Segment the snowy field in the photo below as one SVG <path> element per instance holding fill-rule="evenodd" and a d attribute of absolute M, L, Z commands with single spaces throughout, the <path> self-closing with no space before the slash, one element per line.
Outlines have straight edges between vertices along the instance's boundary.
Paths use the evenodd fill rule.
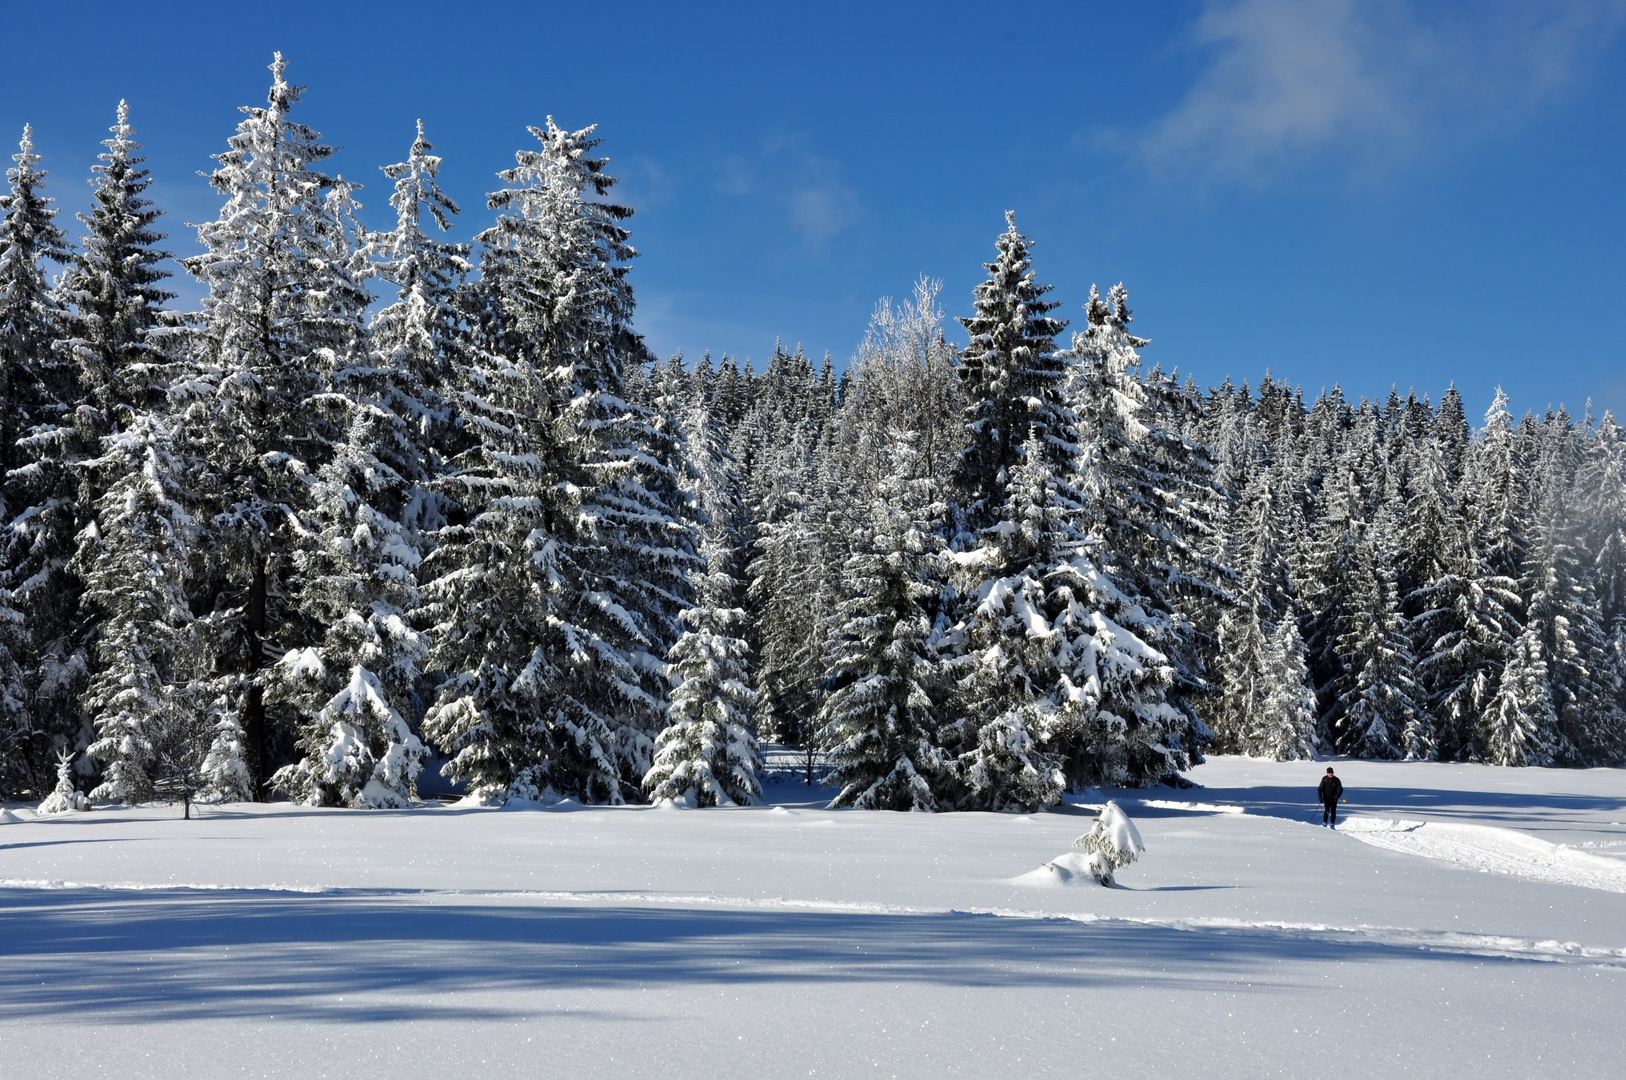
<path fill-rule="evenodd" d="M 1324 766 L 1218 758 L 1190 774 L 1201 788 L 1111 793 L 1138 824 L 1149 851 L 1110 888 L 1060 881 L 1046 866 L 1092 823 L 1088 805 L 1032 816 L 826 812 L 802 785 L 774 784 L 772 808 L 314 811 L 282 805 L 206 809 L 190 823 L 174 808 L 106 809 L 39 820 L 15 806 L 0 829 L 0 1077 L 349 1076 L 714 1077 L 1345 1076 L 1616 1076 L 1626 989 L 1626 773 L 1341 762 L 1350 816 L 1337 833 L 1320 828 L 1312 790 Z"/>

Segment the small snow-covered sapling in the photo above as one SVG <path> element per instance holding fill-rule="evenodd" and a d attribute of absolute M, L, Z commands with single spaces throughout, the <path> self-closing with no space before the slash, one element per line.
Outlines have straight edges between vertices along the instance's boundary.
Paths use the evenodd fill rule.
<path fill-rule="evenodd" d="M 1114 801 L 1108 801 L 1099 814 L 1091 830 L 1075 840 L 1073 846 L 1083 848 L 1090 853 L 1089 870 L 1102 886 L 1112 886 L 1116 870 L 1136 861 L 1146 849 L 1136 826 Z"/>
<path fill-rule="evenodd" d="M 58 777 L 56 789 L 40 803 L 36 813 L 41 815 L 58 814 L 73 811 L 87 811 L 91 808 L 88 798 L 74 786 L 71 768 L 74 756 L 70 751 L 59 754 L 58 765 Z"/>

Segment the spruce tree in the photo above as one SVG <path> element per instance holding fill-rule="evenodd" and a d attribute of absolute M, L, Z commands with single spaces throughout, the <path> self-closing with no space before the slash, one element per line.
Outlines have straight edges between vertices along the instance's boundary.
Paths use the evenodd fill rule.
<path fill-rule="evenodd" d="M 763 492 L 756 501 L 754 552 L 749 568 L 749 598 L 755 617 L 759 730 L 767 740 L 804 748 L 813 746 L 819 708 L 826 623 L 822 578 L 827 559 L 820 542 L 812 451 L 799 427 L 793 436 L 768 457 L 766 466 L 758 471 Z"/>
<path fill-rule="evenodd" d="M 63 470 L 36 467 L 77 396 L 72 373 L 53 347 L 67 320 L 47 277 L 45 261 L 69 262 L 66 237 L 53 220 L 58 212 L 43 192 L 46 175 L 34 150 L 32 126 L 25 126 L 14 167 L 8 170 L 9 191 L 0 197 L 0 519 L 8 524 L 0 554 L 0 745 L 6 752 L 0 789 L 42 792 L 50 785 L 59 755 L 79 751 L 85 742 L 74 697 L 83 676 L 83 655 L 67 633 L 78 603 L 61 572 L 67 553 L 61 541 L 72 536 L 73 497 Z M 38 437 L 39 442 L 24 446 L 24 437 Z"/>
<path fill-rule="evenodd" d="M 830 805 L 876 809 L 934 811 L 945 788 L 946 757 L 936 744 L 935 703 L 942 698 L 933 626 L 946 586 L 940 535 L 944 506 L 937 501 L 933 479 L 915 476 L 919 456 L 905 436 L 893 439 L 888 472 L 871 505 L 871 524 L 844 565 L 842 578 L 850 592 L 838 608 L 839 627 L 832 638 L 825 682 L 834 688 L 821 709 L 819 740 L 835 765 L 831 781 L 842 788 Z"/>
<path fill-rule="evenodd" d="M 314 631 L 294 604 L 293 553 L 301 543 L 298 523 L 310 495 L 308 477 L 318 471 L 345 430 L 341 416 L 306 404 L 334 390 L 337 372 L 362 356 L 366 293 L 359 279 L 359 259 L 349 218 L 351 186 L 315 170 L 334 151 L 309 127 L 289 117 L 304 90 L 285 81 L 286 62 L 277 53 L 267 107 L 249 107 L 209 179 L 226 200 L 217 219 L 198 227 L 204 253 L 183 263 L 209 289 L 192 338 L 188 377 L 173 390 L 183 407 L 177 430 L 187 433 L 186 457 L 205 465 L 192 483 L 192 516 L 206 525 L 205 560 L 194 573 L 193 605 L 209 612 L 210 651 L 236 679 L 222 687 L 243 721 L 247 769 L 257 798 L 271 777 L 271 741 L 265 697 L 271 658 L 308 640 Z"/>
<path fill-rule="evenodd" d="M 95 646 L 95 670 L 85 693 L 85 708 L 95 719 L 96 740 L 88 749 L 102 766 L 102 782 L 93 795 L 132 804 L 158 797 L 176 762 L 193 762 L 199 775 L 215 744 L 226 755 L 241 738 L 234 717 L 211 715 L 213 657 L 206 652 L 210 640 L 189 608 L 184 582 L 200 529 L 185 509 L 184 466 L 175 460 L 172 435 L 161 418 L 144 413 L 127 428 L 104 437 L 104 455 L 85 467 L 96 472 L 104 492 L 94 507 L 95 521 L 84 531 L 71 569 L 84 580 L 83 609 L 99 628 Z M 236 772 L 219 772 L 220 788 L 207 794 L 225 798 L 247 797 Z M 208 786 L 200 779 L 187 790 L 195 796 Z M 197 724 L 181 723 L 182 716 L 200 718 Z"/>
<path fill-rule="evenodd" d="M 652 800 L 672 799 L 696 806 L 749 804 L 760 801 L 762 761 L 752 714 L 757 698 L 751 687 L 751 649 L 745 638 L 748 616 L 742 607 L 744 587 L 739 577 L 743 551 L 743 503 L 720 428 L 699 394 L 690 401 L 684 428 L 686 455 L 691 467 L 692 505 L 702 537 L 700 554 L 706 566 L 698 579 L 696 605 L 682 613 L 684 631 L 666 657 L 672 686 L 667 726 L 657 738 L 654 763 L 642 782 Z"/>
<path fill-rule="evenodd" d="M 1073 335 L 1063 411 L 1056 426 L 1077 455 L 1068 463 L 1078 505 L 1077 524 L 1090 541 L 1095 571 L 1111 583 L 1102 596 L 1124 598 L 1123 611 L 1140 608 L 1133 633 L 1160 657 L 1146 669 L 1168 673 L 1136 691 L 1152 695 L 1136 709 L 1158 719 L 1129 740 L 1165 750 L 1125 765 L 1125 783 L 1151 783 L 1202 759 L 1200 747 L 1212 736 L 1192 700 L 1209 689 L 1190 612 L 1215 597 L 1226 572 L 1204 551 L 1214 546 L 1220 492 L 1213 486 L 1211 453 L 1179 431 L 1180 413 L 1197 407 L 1188 394 L 1161 381 L 1150 387 L 1141 376 L 1138 350 L 1150 342 L 1129 332 L 1132 316 L 1125 289 L 1119 284 L 1103 299 L 1092 289 L 1085 332 Z M 1105 761 L 1113 756 L 1105 746 L 1090 752 Z M 1100 782 L 1075 775 L 1075 782 Z"/>
<path fill-rule="evenodd" d="M 1218 635 L 1221 692 L 1212 725 L 1222 746 L 1231 751 L 1286 760 L 1309 757 L 1315 716 L 1314 697 L 1304 665 L 1302 640 L 1298 634 L 1286 566 L 1280 502 L 1287 500 L 1278 470 L 1257 468 L 1251 472 L 1237 511 L 1243 522 L 1232 559 L 1238 575 L 1235 604 L 1220 619 Z"/>
<path fill-rule="evenodd" d="M 404 421 L 378 401 L 329 394 L 322 406 L 350 413 L 345 436 L 313 479 L 310 510 L 303 521 L 310 534 L 295 557 L 299 607 L 304 619 L 322 630 L 314 648 L 288 651 L 267 678 L 268 701 L 290 703 L 296 711 L 298 761 L 278 771 L 272 782 L 296 801 L 309 805 L 399 807 L 413 802 L 416 776 L 425 751 L 403 717 L 413 716 L 428 644 L 409 619 L 422 602 L 417 583 L 420 552 L 401 520 L 418 488 L 389 458 L 419 464 L 400 451 L 410 444 Z"/>
<path fill-rule="evenodd" d="M 173 360 L 163 346 L 162 305 L 176 296 L 162 284 L 171 275 L 159 265 L 171 256 L 157 246 L 166 238 L 153 227 L 162 214 L 145 195 L 152 182 L 130 124 L 128 104 L 120 101 L 116 120 L 94 173 L 94 203 L 91 215 L 78 215 L 87 230 L 61 285 L 60 296 L 72 306 L 68 337 L 60 347 L 71 356 L 77 369 L 83 404 L 94 408 L 94 416 L 84 418 L 105 432 L 129 426 L 137 414 L 164 407 Z"/>
<path fill-rule="evenodd" d="M 1433 740 L 1412 674 L 1415 664 L 1403 617 L 1399 612 L 1391 526 L 1386 520 L 1365 529 L 1357 542 L 1353 590 L 1338 642 L 1339 657 L 1351 681 L 1337 700 L 1331 719 L 1340 751 L 1356 756 L 1383 759 L 1432 756 Z"/>
<path fill-rule="evenodd" d="M 1547 696 L 1553 716 L 1552 727 L 1537 732 L 1537 740 L 1554 763 L 1572 766 L 1613 765 L 1626 753 L 1617 676 L 1589 576 L 1582 573 L 1582 553 L 1567 511 L 1567 491 L 1543 493 L 1540 501 L 1546 505 L 1544 516 L 1530 531 L 1523 590 L 1527 597 L 1525 628 L 1548 679 Z M 1549 482 L 1567 489 L 1568 481 L 1561 476 L 1552 476 Z"/>
<path fill-rule="evenodd" d="M 1556 727 L 1557 721 L 1550 694 L 1547 671 L 1537 630 L 1527 626 L 1519 637 L 1500 677 L 1496 693 L 1490 701 L 1482 721 L 1485 759 L 1493 764 L 1507 766 L 1546 765 L 1551 759 L 1550 735 Z"/>
<path fill-rule="evenodd" d="M 1066 538 L 1067 504 L 1044 457 L 1039 437 L 1031 433 L 1024 447 L 1029 452 L 1011 472 L 1001 520 L 984 531 L 980 548 L 964 567 L 974 575 L 965 594 L 971 610 L 955 631 L 958 719 L 942 732 L 948 749 L 956 753 L 955 769 L 962 792 L 957 802 L 961 809 L 1034 811 L 1054 805 L 1067 785 L 1062 756 L 1050 747 L 1061 721 L 1055 694 L 1062 681 L 1056 658 L 1058 641 L 1047 619 L 1045 578 Z"/>
<path fill-rule="evenodd" d="M 984 265 L 990 277 L 976 289 L 975 315 L 958 319 L 971 338 L 960 358 L 958 372 L 965 401 L 964 426 L 968 437 L 957 464 L 956 486 L 968 538 L 999 520 L 1011 472 L 1022 462 L 1022 448 L 1036 429 L 1036 444 L 1052 468 L 1073 452 L 1058 412 L 1065 367 L 1056 354 L 1055 339 L 1065 328 L 1067 322 L 1048 316 L 1060 304 L 1043 299 L 1052 287 L 1037 282 L 1032 266 L 1030 240 L 1016 229 L 1014 212 L 1006 212 L 1007 230 L 996 239 L 997 259 Z"/>
<path fill-rule="evenodd" d="M 489 204 L 504 213 L 484 235 L 478 348 L 455 368 L 453 402 L 475 445 L 449 463 L 441 484 L 468 507 L 468 524 L 448 526 L 429 562 L 429 615 L 435 622 L 432 667 L 445 679 L 424 723 L 425 733 L 450 757 L 449 774 L 485 799 L 569 797 L 617 804 L 638 796 L 666 710 L 664 657 L 678 637 L 678 613 L 688 605 L 686 575 L 696 564 L 690 528 L 673 514 L 677 483 L 648 412 L 625 400 L 625 375 L 648 356 L 631 323 L 634 303 L 626 265 L 635 254 L 622 223 L 632 211 L 597 199 L 613 186 L 591 130 L 565 131 L 550 122 L 532 130 L 542 149 L 521 151 Z"/>
<path fill-rule="evenodd" d="M 1312 756 L 1316 718 L 1316 702 L 1304 656 L 1304 645 L 1294 618 L 1284 616 L 1267 641 L 1259 677 L 1266 689 L 1256 713 L 1240 728 L 1240 741 L 1250 754 L 1279 761 L 1307 759 Z"/>
<path fill-rule="evenodd" d="M 124 101 L 93 174 L 93 213 L 78 215 L 87 230 L 58 293 L 72 307 L 66 322 L 67 337 L 57 343 L 59 359 L 77 374 L 78 404 L 60 423 L 28 441 L 39 448 L 35 471 L 57 476 L 36 517 L 55 526 L 41 529 L 34 546 L 37 563 L 63 565 L 51 599 L 56 633 L 44 652 L 61 656 L 91 653 L 84 710 L 97 730 L 89 755 L 112 768 L 98 791 L 127 801 L 151 798 L 149 753 L 139 729 L 177 693 L 171 670 L 174 653 L 194 654 L 196 644 L 171 635 L 190 635 L 190 619 L 178 626 L 169 605 L 184 582 L 192 523 L 171 501 L 179 492 L 168 430 L 153 412 L 164 409 L 174 361 L 164 347 L 161 304 L 174 297 L 161 284 L 170 274 L 157 265 L 169 255 L 155 246 L 165 238 L 152 228 L 160 213 L 144 195 L 150 183 Z M 121 580 L 134 559 L 171 577 L 167 581 Z M 81 704 L 72 700 L 82 681 L 75 677 L 57 692 L 57 712 L 77 711 Z M 143 620 L 159 612 L 151 641 L 144 641 Z M 120 685 L 140 694 L 140 701 L 120 700 Z M 73 556 L 73 562 L 43 554 L 53 549 Z M 113 627 L 123 638 L 100 642 Z M 46 569 L 37 580 L 49 583 L 54 571 Z M 103 557 L 112 559 L 115 570 L 99 565 Z M 142 657 L 148 650 L 156 650 L 156 663 Z M 108 536 L 107 528 L 131 531 Z M 110 487 L 122 494 L 104 498 Z"/>
<path fill-rule="evenodd" d="M 376 313 L 368 330 L 379 402 L 404 423 L 402 451 L 418 459 L 415 471 L 424 477 L 439 473 L 441 459 L 466 448 L 467 433 L 459 433 L 452 427 L 452 410 L 447 397 L 455 360 L 464 342 L 459 296 L 461 282 L 471 268 L 468 245 L 441 241 L 426 230 L 425 214 L 441 232 L 449 230 L 459 207 L 437 184 L 441 160 L 425 136 L 421 119 L 406 161 L 382 168 L 395 183 L 390 202 L 397 215 L 394 229 L 368 235 L 363 251 L 370 263 L 370 275 L 396 286 L 396 299 Z M 414 534 L 430 531 L 445 520 L 439 495 L 418 487 L 404 511 L 403 524 Z"/>

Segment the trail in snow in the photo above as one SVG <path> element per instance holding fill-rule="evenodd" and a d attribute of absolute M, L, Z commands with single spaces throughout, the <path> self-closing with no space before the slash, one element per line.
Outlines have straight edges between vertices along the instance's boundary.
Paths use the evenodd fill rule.
<path fill-rule="evenodd" d="M 1626 894 L 1626 862 L 1581 851 L 1562 844 L 1553 844 L 1517 830 L 1459 823 L 1352 817 L 1340 824 L 1339 831 L 1372 846 L 1443 861 L 1486 872 L 1506 874 L 1541 881 Z"/>

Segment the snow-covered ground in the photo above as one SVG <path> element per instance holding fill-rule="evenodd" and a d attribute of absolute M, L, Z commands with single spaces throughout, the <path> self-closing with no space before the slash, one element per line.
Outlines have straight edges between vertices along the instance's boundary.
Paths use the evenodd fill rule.
<path fill-rule="evenodd" d="M 1115 798 L 1136 822 L 1149 850 L 1109 888 L 1041 870 L 1092 824 L 1089 805 L 1034 816 L 828 812 L 806 787 L 778 782 L 772 808 L 312 811 L 282 805 L 209 808 L 189 823 L 173 808 L 105 809 L 38 820 L 18 807 L 0 829 L 0 1077 L 511 1075 L 559 1077 L 874 1076 L 1461 1076 L 1614 1075 L 1626 992 L 1626 773 L 1339 762 L 1349 797 L 1339 832 L 1321 829 L 1312 789 L 1324 765 L 1217 759 L 1191 773 L 1200 789 L 1091 793 L 1082 804 Z"/>

